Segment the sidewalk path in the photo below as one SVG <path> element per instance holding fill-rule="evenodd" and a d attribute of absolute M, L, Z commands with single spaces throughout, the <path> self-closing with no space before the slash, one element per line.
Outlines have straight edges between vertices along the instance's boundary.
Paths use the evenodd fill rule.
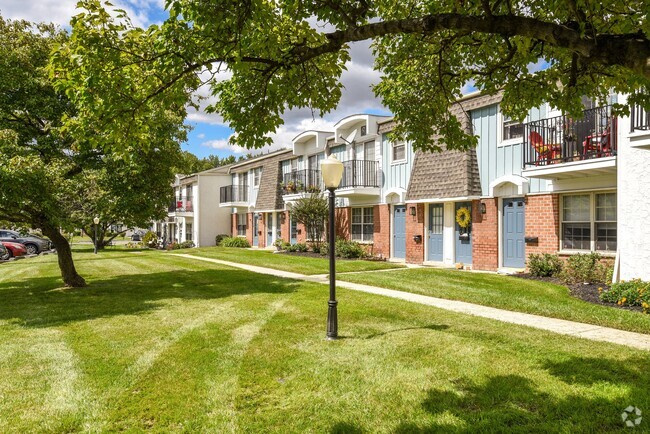
<path fill-rule="evenodd" d="M 549 331 L 565 335 L 575 336 L 596 341 L 608 342 L 650 351 L 650 335 L 609 328 L 600 326 L 499 309 L 470 303 L 439 298 L 342 281 L 336 281 L 337 287 L 400 299 L 451 311 Z M 196 260 L 215 263 L 243 269 L 257 273 L 325 284 L 329 283 L 326 275 L 318 275 L 312 276 L 221 260 L 196 256 L 187 254 L 172 254 L 176 256 Z"/>

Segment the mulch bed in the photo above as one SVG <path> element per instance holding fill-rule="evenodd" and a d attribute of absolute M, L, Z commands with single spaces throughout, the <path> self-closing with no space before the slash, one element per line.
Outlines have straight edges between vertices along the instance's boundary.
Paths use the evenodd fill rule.
<path fill-rule="evenodd" d="M 320 253 L 310 252 L 312 251 L 304 252 L 295 252 L 281 251 L 277 251 L 273 253 L 279 254 L 283 254 L 287 255 L 296 256 L 310 257 L 315 258 L 327 259 L 330 257 L 327 255 L 321 255 Z M 337 257 L 336 260 L 353 261 L 363 260 L 368 261 L 377 261 L 386 262 L 385 258 L 377 258 L 373 257 L 369 258 L 345 258 Z"/>
<path fill-rule="evenodd" d="M 602 284 L 578 284 L 566 285 L 561 280 L 554 277 L 541 277 L 533 276 L 529 273 L 521 273 L 514 276 L 525 279 L 542 281 L 559 285 L 566 286 L 569 290 L 572 296 L 590 303 L 626 310 L 642 312 L 643 310 L 641 306 L 629 306 L 619 305 L 615 303 L 611 303 L 600 300 L 599 295 L 599 287 L 604 291 L 609 290 L 609 286 Z"/>

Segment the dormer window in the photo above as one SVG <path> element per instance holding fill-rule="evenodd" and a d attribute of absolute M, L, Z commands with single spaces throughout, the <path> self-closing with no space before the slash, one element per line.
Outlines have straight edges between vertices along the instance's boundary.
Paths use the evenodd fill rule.
<path fill-rule="evenodd" d="M 367 133 L 367 127 L 368 126 L 365 125 L 361 126 L 360 131 L 361 136 L 365 136 Z"/>

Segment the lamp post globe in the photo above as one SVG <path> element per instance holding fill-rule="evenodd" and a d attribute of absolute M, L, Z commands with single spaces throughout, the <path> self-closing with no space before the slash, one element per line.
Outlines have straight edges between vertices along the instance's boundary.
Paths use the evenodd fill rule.
<path fill-rule="evenodd" d="M 100 221 L 99 217 L 95 216 L 93 220 L 94 226 L 94 254 L 97 254 L 98 250 L 97 245 L 97 235 L 98 231 L 97 229 Z"/>
<path fill-rule="evenodd" d="M 335 269 L 335 190 L 340 184 L 343 173 L 344 165 L 330 153 L 329 157 L 321 162 L 321 172 L 324 184 L 329 192 L 329 248 L 330 270 L 329 274 L 330 294 L 328 305 L 327 330 L 326 337 L 330 340 L 335 340 L 338 336 L 337 306 L 335 280 L 336 280 Z"/>

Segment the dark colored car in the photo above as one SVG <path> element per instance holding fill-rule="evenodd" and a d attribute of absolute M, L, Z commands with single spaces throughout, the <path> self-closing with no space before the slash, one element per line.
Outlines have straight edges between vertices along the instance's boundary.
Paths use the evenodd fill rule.
<path fill-rule="evenodd" d="M 0 241 L 17 242 L 24 245 L 28 254 L 37 254 L 51 249 L 51 243 L 49 240 L 33 235 L 22 235 L 18 232 L 12 230 L 0 229 Z"/>
<path fill-rule="evenodd" d="M 17 257 L 26 255 L 27 251 L 26 247 L 22 244 L 15 242 L 3 241 L 2 243 L 7 250 L 6 254 L 0 255 L 0 259 L 4 260 L 8 260 L 12 257 Z"/>

